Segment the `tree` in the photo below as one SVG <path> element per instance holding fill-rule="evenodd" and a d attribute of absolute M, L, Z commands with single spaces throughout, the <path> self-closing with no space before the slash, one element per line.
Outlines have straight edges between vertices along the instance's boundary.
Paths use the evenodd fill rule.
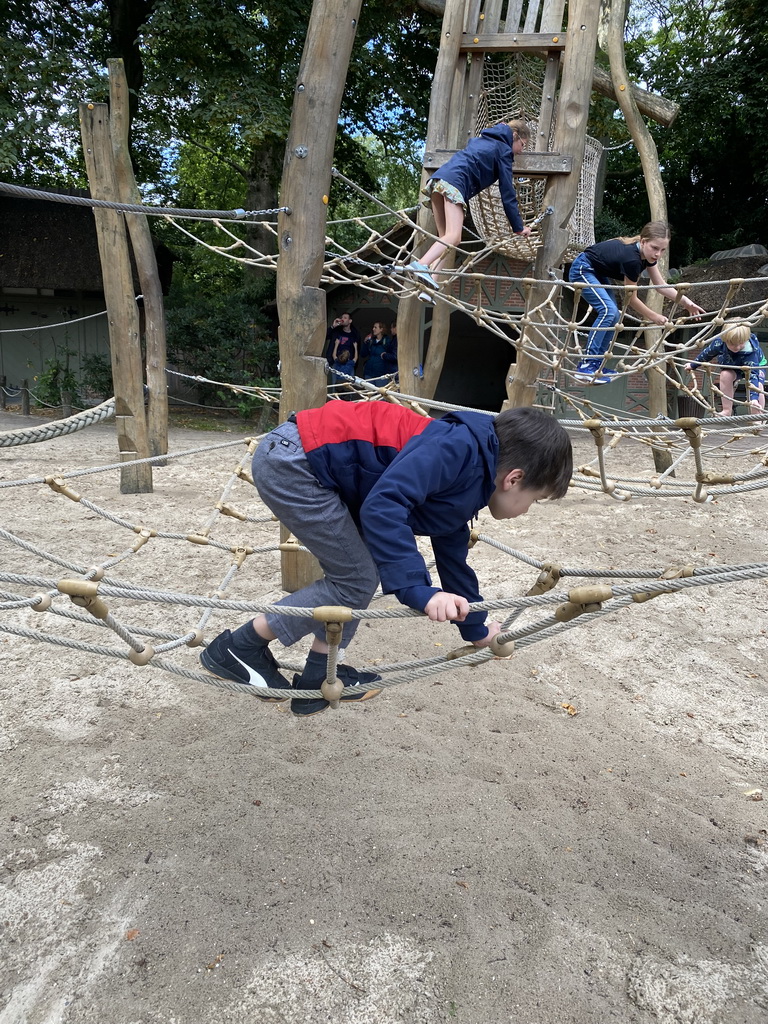
<path fill-rule="evenodd" d="M 768 36 L 755 0 L 658 0 L 633 4 L 634 15 L 626 48 L 629 70 L 655 90 L 680 103 L 680 114 L 670 128 L 651 127 L 659 152 L 673 230 L 673 258 L 678 265 L 706 258 L 715 250 L 768 240 Z M 638 228 L 648 213 L 640 178 L 623 173 L 636 164 L 636 154 L 624 150 L 611 161 L 605 200 L 607 212 Z"/>

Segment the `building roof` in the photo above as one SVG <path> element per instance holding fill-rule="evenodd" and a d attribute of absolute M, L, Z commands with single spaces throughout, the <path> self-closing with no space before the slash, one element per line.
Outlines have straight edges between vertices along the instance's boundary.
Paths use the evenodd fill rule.
<path fill-rule="evenodd" d="M 90 207 L 70 205 L 43 199 L 26 199 L 0 195 L 0 288 L 30 288 L 60 291 L 103 292 L 103 284 L 94 215 Z M 162 243 L 156 243 L 155 248 L 162 287 L 165 294 L 170 286 L 173 255 Z M 86 192 L 48 189 L 58 194 L 84 196 Z"/>

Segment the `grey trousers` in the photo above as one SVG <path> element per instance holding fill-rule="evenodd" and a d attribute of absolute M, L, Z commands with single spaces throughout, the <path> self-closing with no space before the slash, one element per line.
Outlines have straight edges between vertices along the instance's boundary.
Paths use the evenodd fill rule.
<path fill-rule="evenodd" d="M 254 454 L 251 468 L 254 482 L 261 498 L 276 516 L 319 561 L 325 576 L 276 603 L 296 607 L 315 607 L 323 605 L 340 605 L 353 608 L 366 608 L 375 593 L 379 580 L 377 568 L 346 506 L 335 492 L 321 486 L 312 473 L 301 443 L 297 426 L 287 421 L 265 437 Z M 325 642 L 325 625 L 313 619 L 269 614 L 266 621 L 284 646 L 290 646 L 311 632 Z M 359 620 L 344 623 L 340 646 L 345 649 L 356 632 Z"/>

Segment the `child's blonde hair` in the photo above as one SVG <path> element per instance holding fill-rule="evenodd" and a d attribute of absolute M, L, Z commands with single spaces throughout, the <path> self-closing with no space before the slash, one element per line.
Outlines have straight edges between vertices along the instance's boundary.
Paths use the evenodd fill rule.
<path fill-rule="evenodd" d="M 515 120 L 505 122 L 512 131 L 522 140 L 527 141 L 530 137 L 530 131 L 524 119 L 517 119 Z"/>
<path fill-rule="evenodd" d="M 727 347 L 735 347 L 740 348 L 744 346 L 749 339 L 752 332 L 749 323 L 739 318 L 726 320 L 720 333 L 720 337 Z"/>
<path fill-rule="evenodd" d="M 669 225 L 663 221 L 652 221 L 644 225 L 640 233 L 631 237 L 619 236 L 619 240 L 626 244 L 642 241 L 647 241 L 655 239 L 669 239 L 671 235 Z"/>

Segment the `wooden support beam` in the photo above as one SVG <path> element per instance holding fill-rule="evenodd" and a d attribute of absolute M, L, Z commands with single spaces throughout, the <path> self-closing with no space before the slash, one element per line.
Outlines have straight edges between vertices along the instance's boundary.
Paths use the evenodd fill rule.
<path fill-rule="evenodd" d="M 564 154 L 548 152 L 526 152 L 515 156 L 513 170 L 514 176 L 546 176 L 571 173 L 573 166 L 573 156 Z M 424 161 L 424 168 L 433 172 L 444 164 L 459 150 L 438 149 L 425 152 Z"/>
<path fill-rule="evenodd" d="M 460 114 L 463 110 L 463 94 L 464 78 L 458 75 L 459 51 L 465 15 L 465 0 L 447 0 L 441 30 L 441 40 L 431 92 L 426 149 L 433 152 L 439 152 L 457 144 L 457 134 L 461 129 Z M 414 371 L 422 362 L 423 353 L 421 341 L 423 330 L 425 306 L 415 297 L 400 300 L 398 311 L 398 362 L 402 386 L 405 391 L 420 397 L 433 397 L 438 363 L 442 365 L 447 341 L 450 317 L 443 312 L 434 311 L 430 337 L 429 362 L 434 372 L 428 376 L 415 376 Z M 431 232 L 436 230 L 431 211 L 420 205 L 417 220 L 418 225 Z M 414 254 L 423 253 L 432 242 L 420 241 Z M 421 188 L 425 185 L 430 172 L 425 168 L 422 174 Z"/>
<path fill-rule="evenodd" d="M 133 279 L 123 213 L 99 207 L 93 211 L 96 224 L 109 329 L 111 359 L 115 391 L 117 435 L 121 462 L 126 463 L 121 469 L 121 493 L 140 493 L 152 491 L 152 470 L 149 464 L 134 465 L 135 460 L 150 457 L 144 403 L 143 380 L 139 335 L 139 319 L 134 294 Z M 107 104 L 80 103 L 79 108 L 81 132 L 86 165 L 92 198 L 119 202 Z"/>
<path fill-rule="evenodd" d="M 567 117 L 559 117 L 553 142 L 558 152 L 575 154 L 572 174 L 555 176 L 549 180 L 542 206 L 553 206 L 554 214 L 544 220 L 542 227 L 542 245 L 538 250 L 532 276 L 535 280 L 526 295 L 526 309 L 531 321 L 523 330 L 516 363 L 511 366 L 507 381 L 507 400 L 505 407 L 532 405 L 535 399 L 539 364 L 526 350 L 542 350 L 549 342 L 546 328 L 538 328 L 536 310 L 546 301 L 552 286 L 548 281 L 550 270 L 559 267 L 569 239 L 568 225 L 577 199 L 579 179 L 582 167 L 591 90 L 591 71 L 594 61 L 600 5 L 593 0 L 573 0 L 569 5 L 569 24 L 567 42 L 562 63 L 561 97 L 567 97 Z"/>
<path fill-rule="evenodd" d="M 140 214 L 124 214 L 136 263 L 143 301 L 146 360 L 146 376 L 148 391 L 147 422 L 149 447 L 153 456 L 163 455 L 168 453 L 168 409 L 166 363 L 166 337 L 164 304 L 154 247 L 147 218 Z M 122 58 L 111 58 L 107 60 L 110 88 L 110 134 L 115 157 L 116 181 L 120 201 L 129 204 L 139 204 L 143 201 L 135 179 L 129 151 L 129 108 L 128 89 Z"/>
<path fill-rule="evenodd" d="M 314 0 L 294 95 L 292 118 L 285 153 L 280 203 L 293 211 L 278 216 L 277 294 L 282 390 L 280 414 L 284 420 L 290 412 L 324 405 L 327 389 L 327 363 L 324 355 L 326 328 L 326 294 L 320 287 L 325 250 L 325 235 L 334 146 L 343 91 L 362 0 Z M 283 589 L 296 590 L 322 575 L 317 561 L 306 552 L 282 553 Z"/>
<path fill-rule="evenodd" d="M 537 52 L 543 50 L 563 51 L 565 47 L 565 32 L 552 34 L 546 33 L 523 34 L 519 33 L 500 33 L 476 35 L 464 33 L 462 39 L 460 49 L 462 53 L 481 52 L 501 52 L 505 53 L 526 52 Z"/>
<path fill-rule="evenodd" d="M 641 161 L 652 220 L 667 222 L 667 199 L 656 145 L 627 86 L 628 82 L 624 48 L 626 13 L 623 5 L 611 4 L 606 14 L 605 46 L 611 62 L 611 75 L 620 106 Z M 665 373 L 661 367 L 654 367 L 646 371 L 649 401 L 649 415 L 655 419 L 668 415 Z M 663 446 L 653 446 L 654 464 L 657 472 L 665 472 L 672 467 L 672 453 Z M 663 295 L 653 289 L 643 299 L 654 312 L 662 313 Z M 657 345 L 659 338 L 659 331 L 644 332 L 643 341 L 647 347 Z M 666 277 L 669 253 L 664 253 L 659 261 L 661 274 Z"/>

